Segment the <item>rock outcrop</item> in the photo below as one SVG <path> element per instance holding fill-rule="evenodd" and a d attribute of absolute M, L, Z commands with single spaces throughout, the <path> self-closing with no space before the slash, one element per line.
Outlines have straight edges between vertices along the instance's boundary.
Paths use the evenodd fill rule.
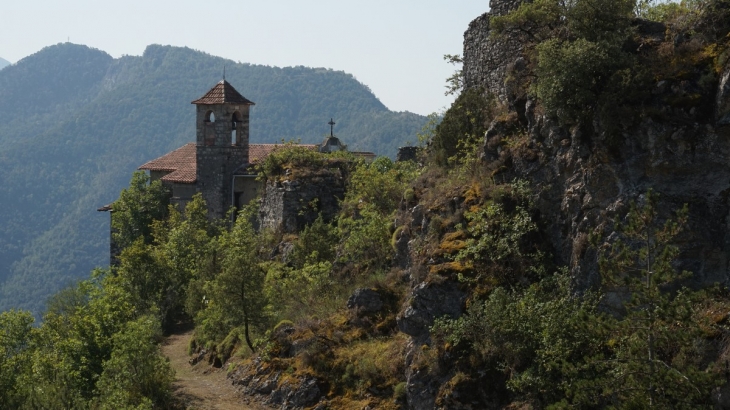
<path fill-rule="evenodd" d="M 486 167 L 495 160 L 505 163 L 494 177 L 502 181 L 529 180 L 539 213 L 541 234 L 550 243 L 555 263 L 569 267 L 578 292 L 600 285 L 596 248 L 589 245 L 589 236 L 598 236 L 605 242 L 613 238 L 615 221 L 625 218 L 631 203 L 641 203 L 649 189 L 658 194 L 658 220 L 666 220 L 687 203 L 689 211 L 688 225 L 679 238 L 680 254 L 676 267 L 694 273 L 686 284 L 695 287 L 730 283 L 728 265 L 730 254 L 730 64 L 726 64 L 711 90 L 694 75 L 657 81 L 650 97 L 651 114 L 632 122 L 615 117 L 621 131 L 611 134 L 597 118 L 592 124 L 565 126 L 546 114 L 518 83 L 530 65 L 520 33 L 507 33 L 497 37 L 490 35 L 490 16 L 504 14 L 520 5 L 520 0 L 491 0 L 491 11 L 472 21 L 464 35 L 463 74 L 466 88 L 476 89 L 493 96 L 512 114 L 527 137 L 519 155 L 505 156 L 502 140 L 510 136 L 502 117 L 494 122 L 484 136 L 482 159 Z M 412 277 L 412 291 L 398 318 L 399 329 L 413 338 L 407 358 L 407 392 L 409 408 L 438 408 L 436 397 L 444 381 L 415 367 L 414 358 L 429 341 L 429 329 L 436 317 L 460 315 L 465 296 L 453 282 L 425 283 L 422 278 Z M 664 41 L 664 28 L 661 24 L 636 21 L 637 32 L 655 44 Z M 414 229 L 427 227 L 426 209 L 419 205 L 410 211 L 410 224 Z M 405 244 L 410 240 L 403 231 L 396 244 Z"/>
<path fill-rule="evenodd" d="M 281 371 L 273 370 L 258 358 L 247 365 L 238 367 L 235 371 L 229 374 L 227 378 L 245 394 L 270 407 L 285 410 L 305 409 L 318 404 L 323 399 L 318 380 L 313 377 L 305 377 L 301 379 L 285 376 Z"/>
<path fill-rule="evenodd" d="M 598 283 L 595 253 L 586 246 L 588 235 L 595 233 L 610 237 L 614 219 L 625 217 L 630 203 L 642 200 L 642 195 L 651 190 L 659 195 L 659 219 L 667 218 L 685 204 L 689 205 L 689 225 L 681 239 L 680 268 L 694 272 L 691 285 L 728 284 L 728 258 L 730 250 L 730 230 L 728 226 L 730 183 L 730 98 L 730 63 L 724 68 L 716 92 L 705 96 L 697 80 L 690 78 L 657 81 L 650 100 L 655 114 L 642 117 L 638 123 L 621 125 L 620 135 L 609 137 L 597 119 L 592 125 L 567 127 L 535 109 L 536 102 L 510 88 L 511 80 L 524 64 L 525 58 L 519 35 L 490 36 L 488 13 L 473 21 L 465 34 L 464 51 L 464 72 L 467 87 L 480 88 L 493 95 L 517 113 L 530 140 L 525 149 L 528 154 L 509 158 L 510 163 L 502 176 L 502 180 L 523 179 L 529 181 L 537 198 L 538 207 L 558 263 L 569 266 L 579 287 L 584 289 Z M 500 140 L 506 136 L 496 121 L 484 137 L 484 159 L 488 162 L 500 157 Z M 653 37 L 662 30 L 640 22 L 636 24 L 641 34 Z M 520 2 L 492 1 L 492 9 L 502 13 Z M 701 100 L 696 103 L 686 103 L 692 99 Z"/>
<path fill-rule="evenodd" d="M 347 305 L 348 309 L 354 310 L 358 314 L 366 314 L 378 312 L 382 309 L 383 305 L 382 299 L 379 293 L 373 289 L 363 288 L 359 288 L 348 298 Z"/>

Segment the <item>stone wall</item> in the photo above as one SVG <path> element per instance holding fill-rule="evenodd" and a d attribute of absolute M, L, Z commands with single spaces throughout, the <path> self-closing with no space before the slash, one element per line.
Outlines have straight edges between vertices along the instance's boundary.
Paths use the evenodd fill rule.
<path fill-rule="evenodd" d="M 345 191 L 345 178 L 340 168 L 322 168 L 320 169 L 308 169 L 288 170 L 289 175 L 282 177 L 273 177 L 266 182 L 260 209 L 260 219 L 262 227 L 288 233 L 292 233 L 300 231 L 313 222 L 321 212 L 325 221 L 331 221 L 339 211 L 339 202 L 344 199 Z"/>
<path fill-rule="evenodd" d="M 480 88 L 496 97 L 504 104 L 509 104 L 514 98 L 517 91 L 511 88 L 512 84 L 507 80 L 511 71 L 524 70 L 525 60 L 523 54 L 523 48 L 519 33 L 509 32 L 499 36 L 493 36 L 490 27 L 490 17 L 503 15 L 519 6 L 522 0 L 491 0 L 490 5 L 490 12 L 484 14 L 472 21 L 464 34 L 463 65 L 465 88 Z"/>
<path fill-rule="evenodd" d="M 196 150 L 197 172 L 197 186 L 208 206 L 210 216 L 216 218 L 223 218 L 231 205 L 233 176 L 234 171 L 244 163 L 244 159 L 247 155 L 248 147 L 236 146 L 205 146 L 197 145 Z"/>
<path fill-rule="evenodd" d="M 197 145 L 219 146 L 221 147 L 233 145 L 247 148 L 249 144 L 249 116 L 250 107 L 246 105 L 220 104 L 212 105 L 196 105 L 196 141 Z M 237 120 L 235 140 L 233 136 L 232 121 L 234 118 Z M 244 162 L 248 162 L 248 151 L 246 150 L 245 155 Z"/>

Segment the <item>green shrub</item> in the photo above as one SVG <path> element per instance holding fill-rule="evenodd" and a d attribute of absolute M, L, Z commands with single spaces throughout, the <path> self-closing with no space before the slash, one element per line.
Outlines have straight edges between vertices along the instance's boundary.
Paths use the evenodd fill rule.
<path fill-rule="evenodd" d="M 361 163 L 353 170 L 348 182 L 347 191 L 343 205 L 343 212 L 347 215 L 352 215 L 356 209 L 364 204 L 372 204 L 378 212 L 384 215 L 388 215 L 395 211 L 403 197 L 408 185 L 421 171 L 413 161 L 395 162 L 386 157 L 379 157 L 370 164 Z"/>
<path fill-rule="evenodd" d="M 544 255 L 536 244 L 530 240 L 530 235 L 537 231 L 537 225 L 532 216 L 529 188 L 526 182 L 516 181 L 506 190 L 494 189 L 493 200 L 474 210 L 464 213 L 468 222 L 467 229 L 470 237 L 466 239 L 465 244 L 456 254 L 455 261 L 470 262 L 474 267 L 474 277 L 461 277 L 465 281 L 478 283 L 486 279 L 489 283 L 517 283 L 542 271 Z"/>
<path fill-rule="evenodd" d="M 298 238 L 294 243 L 292 251 L 290 256 L 290 260 L 294 267 L 301 269 L 306 263 L 314 263 L 327 261 L 331 262 L 335 260 L 336 247 L 339 240 L 338 233 L 336 227 L 324 222 L 321 213 L 317 219 L 300 233 Z"/>
<path fill-rule="evenodd" d="M 619 48 L 602 43 L 597 43 L 583 38 L 572 41 L 563 41 L 559 39 L 549 39 L 537 46 L 539 60 L 537 70 L 538 79 L 535 88 L 535 92 L 547 111 L 566 123 L 573 123 L 592 113 L 599 96 L 608 80 L 616 70 L 623 66 L 622 61 L 627 60 Z"/>
<path fill-rule="evenodd" d="M 536 0 L 532 2 L 524 2 L 515 10 L 504 16 L 492 17 L 492 24 L 497 34 L 513 30 L 527 35 L 528 56 L 532 57 L 531 47 L 536 51 L 537 62 L 532 91 L 542 103 L 548 113 L 556 116 L 564 123 L 576 123 L 588 119 L 598 105 L 619 105 L 626 103 L 621 92 L 614 93 L 611 99 L 601 98 L 604 89 L 619 86 L 622 79 L 613 75 L 618 71 L 636 66 L 636 57 L 621 49 L 632 34 L 630 27 L 636 0 L 581 0 L 566 2 L 558 0 Z M 627 85 L 622 91 L 631 92 L 632 88 Z"/>
<path fill-rule="evenodd" d="M 484 96 L 482 89 L 467 89 L 459 95 L 453 104 L 446 112 L 442 120 L 435 128 L 430 147 L 430 159 L 439 165 L 446 165 L 449 159 L 460 153 L 460 145 L 463 145 L 465 139 L 481 139 L 494 116 L 496 103 L 493 98 Z"/>
<path fill-rule="evenodd" d="M 266 178 L 281 175 L 288 169 L 305 168 L 315 169 L 320 168 L 329 163 L 337 161 L 342 162 L 355 162 L 356 160 L 353 154 L 343 151 L 339 151 L 331 153 L 320 153 L 318 150 L 300 146 L 292 142 L 288 142 L 278 147 L 270 154 L 266 158 L 263 162 L 256 166 L 260 178 Z"/>
<path fill-rule="evenodd" d="M 394 399 L 399 400 L 403 400 L 406 396 L 407 391 L 406 390 L 407 386 L 407 382 L 399 382 L 393 389 L 393 393 Z"/>
<path fill-rule="evenodd" d="M 485 372 L 502 372 L 507 379 L 507 387 L 520 399 L 533 400 L 544 405 L 560 401 L 571 386 L 570 371 L 563 366 L 567 363 L 579 363 L 596 351 L 600 343 L 594 328 L 585 324 L 586 317 L 595 315 L 598 299 L 593 296 L 577 297 L 572 293 L 569 276 L 565 271 L 546 278 L 522 291 L 511 291 L 501 287 L 494 290 L 486 300 L 471 303 L 465 315 L 455 320 L 447 318 L 437 319 L 431 330 L 437 344 L 446 344 L 469 355 L 470 366 L 477 366 Z"/>
<path fill-rule="evenodd" d="M 343 238 L 339 260 L 345 263 L 352 264 L 359 272 L 368 271 L 372 273 L 383 267 L 387 266 L 393 256 L 390 244 L 391 235 L 390 231 L 391 221 L 379 212 L 375 205 L 369 204 L 363 204 L 356 217 L 340 217 L 338 227 Z"/>

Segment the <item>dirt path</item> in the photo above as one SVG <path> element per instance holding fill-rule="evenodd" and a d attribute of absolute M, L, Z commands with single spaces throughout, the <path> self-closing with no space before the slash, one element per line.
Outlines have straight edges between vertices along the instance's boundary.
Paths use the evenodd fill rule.
<path fill-rule="evenodd" d="M 203 362 L 191 367 L 188 361 L 190 358 L 187 354 L 188 343 L 192 335 L 192 329 L 171 334 L 163 343 L 161 352 L 170 359 L 170 363 L 176 373 L 176 379 L 173 385 L 173 396 L 183 409 L 196 410 L 261 410 L 266 409 L 253 403 L 247 404 L 249 400 L 238 393 L 226 377 L 226 371 L 222 369 L 216 369 Z"/>

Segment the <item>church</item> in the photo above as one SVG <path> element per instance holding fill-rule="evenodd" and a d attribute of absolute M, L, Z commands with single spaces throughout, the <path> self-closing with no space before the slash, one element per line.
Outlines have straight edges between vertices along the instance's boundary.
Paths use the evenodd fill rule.
<path fill-rule="evenodd" d="M 254 167 L 282 144 L 250 144 L 249 139 L 249 120 L 250 110 L 254 103 L 243 96 L 229 83 L 223 79 L 201 97 L 191 102 L 196 106 L 196 140 L 160 157 L 143 164 L 139 169 L 148 171 L 152 181 L 159 180 L 170 190 L 172 203 L 183 209 L 196 193 L 200 193 L 208 206 L 210 218 L 223 218 L 231 206 L 239 208 L 257 197 L 262 191 L 263 183 L 256 179 Z M 298 145 L 304 148 L 324 152 L 345 149 L 333 133 L 334 121 L 330 120 L 331 132 L 321 145 Z M 356 154 L 370 160 L 376 155 L 369 152 L 357 152 Z"/>

